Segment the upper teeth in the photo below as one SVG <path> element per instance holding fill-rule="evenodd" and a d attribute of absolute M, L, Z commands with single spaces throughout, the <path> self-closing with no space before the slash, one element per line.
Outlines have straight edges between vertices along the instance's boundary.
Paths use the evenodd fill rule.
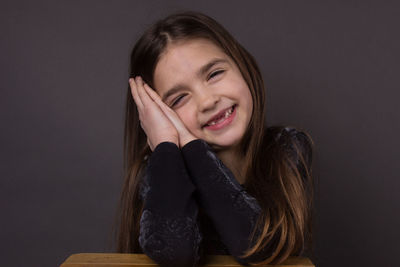
<path fill-rule="evenodd" d="M 225 112 L 224 116 L 217 120 L 213 121 L 208 124 L 209 125 L 211 126 L 221 122 L 227 118 L 232 114 L 234 107 L 233 107 L 229 109 Z"/>

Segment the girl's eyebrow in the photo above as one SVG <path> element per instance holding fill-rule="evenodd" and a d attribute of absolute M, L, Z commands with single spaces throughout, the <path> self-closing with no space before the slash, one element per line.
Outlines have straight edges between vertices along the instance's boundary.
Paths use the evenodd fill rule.
<path fill-rule="evenodd" d="M 197 75 L 198 76 L 200 77 L 205 75 L 214 65 L 222 63 L 228 63 L 229 65 L 229 61 L 225 59 L 219 58 L 214 58 L 216 59 L 212 59 L 211 61 L 204 65 L 198 70 Z M 177 84 L 170 89 L 162 96 L 162 100 L 163 102 L 170 96 L 183 89 L 184 89 L 185 86 L 181 84 Z"/>
<path fill-rule="evenodd" d="M 210 62 L 201 67 L 197 74 L 197 76 L 202 76 L 206 74 L 209 70 L 210 69 L 215 65 L 221 63 L 229 63 L 229 61 L 225 59 L 217 58 L 210 61 Z"/>

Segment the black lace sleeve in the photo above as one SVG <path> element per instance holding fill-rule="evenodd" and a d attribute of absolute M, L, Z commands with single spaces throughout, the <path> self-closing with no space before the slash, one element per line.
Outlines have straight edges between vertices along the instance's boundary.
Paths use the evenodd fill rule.
<path fill-rule="evenodd" d="M 195 266 L 199 260 L 199 247 L 202 238 L 198 226 L 197 221 L 198 207 L 193 195 L 195 188 L 188 176 L 180 150 L 174 143 L 165 142 L 158 145 L 150 156 L 147 166 L 145 175 L 141 187 L 141 196 L 144 201 L 144 207 L 140 222 L 140 226 L 139 243 L 144 253 L 145 253 L 161 266 Z"/>
<path fill-rule="evenodd" d="M 238 258 L 250 246 L 250 235 L 254 228 L 257 219 L 261 212 L 261 209 L 256 199 L 249 195 L 236 179 L 231 172 L 217 157 L 205 141 L 198 139 L 185 145 L 182 149 L 183 156 L 190 176 L 197 189 L 199 203 L 211 219 L 223 242 L 228 249 L 231 255 L 235 257 L 238 262 L 242 264 L 247 264 L 247 261 Z"/>
<path fill-rule="evenodd" d="M 240 263 L 246 265 L 250 262 L 261 261 L 270 256 L 275 250 L 278 241 L 277 236 L 274 236 L 267 246 L 257 253 L 248 258 L 243 259 L 239 257 L 251 246 L 250 237 L 256 222 L 262 211 L 256 199 L 248 194 L 245 189 L 241 186 L 232 173 L 220 160 L 205 141 L 198 139 L 185 145 L 182 149 L 182 153 L 191 179 L 196 187 L 199 204 L 206 212 L 211 219 L 223 242 L 226 246 L 231 254 Z M 311 150 L 310 141 L 305 134 L 292 128 L 283 128 L 281 133 L 275 136 L 279 146 L 288 151 L 295 159 L 300 172 L 304 173 L 306 168 L 310 169 L 311 161 Z M 300 165 L 299 156 L 305 157 L 306 166 Z M 280 134 L 283 135 L 288 138 L 281 138 Z M 256 232 L 257 237 L 260 232 Z M 298 147 L 297 151 L 294 146 Z"/>

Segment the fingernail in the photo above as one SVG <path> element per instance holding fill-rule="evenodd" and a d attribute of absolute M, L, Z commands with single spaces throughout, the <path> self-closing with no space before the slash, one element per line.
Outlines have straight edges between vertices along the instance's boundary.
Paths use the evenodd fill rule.
<path fill-rule="evenodd" d="M 133 78 L 129 78 L 129 82 L 130 84 L 133 80 Z"/>

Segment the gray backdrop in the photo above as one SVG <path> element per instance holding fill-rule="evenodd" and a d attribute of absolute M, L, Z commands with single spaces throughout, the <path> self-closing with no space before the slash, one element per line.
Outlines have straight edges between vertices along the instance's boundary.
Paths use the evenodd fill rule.
<path fill-rule="evenodd" d="M 0 8 L 1 57 L 0 78 L 1 163 L 0 167 L 1 233 L 0 266 L 59 266 L 71 253 L 112 251 L 111 231 L 121 184 L 122 160 L 123 111 L 128 77 L 128 60 L 131 47 L 145 27 L 170 12 L 187 9 L 205 12 L 221 22 L 257 59 L 268 87 L 268 122 L 295 125 L 308 130 L 315 141 L 315 175 L 317 179 L 315 234 L 317 266 L 396 266 L 395 258 L 400 251 L 399 174 L 399 104 L 399 4 L 393 1 L 280 1 L 31 1 L 21 2 L 1 1 Z"/>

